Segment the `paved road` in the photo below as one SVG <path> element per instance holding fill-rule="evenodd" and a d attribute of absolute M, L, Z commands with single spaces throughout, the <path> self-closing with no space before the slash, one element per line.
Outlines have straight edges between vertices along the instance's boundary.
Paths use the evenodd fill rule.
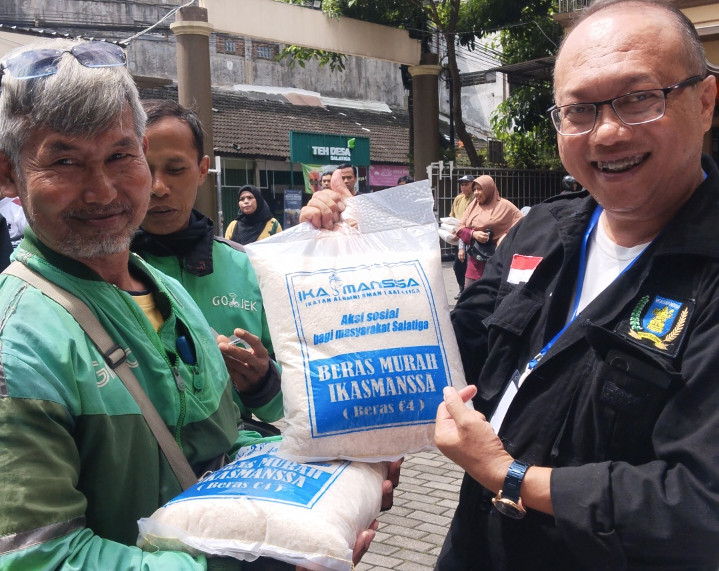
<path fill-rule="evenodd" d="M 368 552 L 358 566 L 356 571 L 432 571 L 456 507 L 463 471 L 437 451 L 426 451 L 406 457 L 401 470 L 400 485 L 395 491 L 393 508 L 379 517 L 380 526 L 377 535 Z M 444 280 L 450 309 L 455 305 L 454 297 L 458 288 L 450 263 L 444 263 Z"/>

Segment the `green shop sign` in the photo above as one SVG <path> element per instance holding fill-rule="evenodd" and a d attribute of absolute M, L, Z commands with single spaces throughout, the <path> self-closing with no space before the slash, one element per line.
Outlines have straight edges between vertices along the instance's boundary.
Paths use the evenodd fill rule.
<path fill-rule="evenodd" d="M 358 137 L 305 132 L 290 131 L 290 161 L 294 163 L 319 164 L 332 164 L 349 163 L 356 166 L 370 166 L 370 141 L 368 137 Z"/>

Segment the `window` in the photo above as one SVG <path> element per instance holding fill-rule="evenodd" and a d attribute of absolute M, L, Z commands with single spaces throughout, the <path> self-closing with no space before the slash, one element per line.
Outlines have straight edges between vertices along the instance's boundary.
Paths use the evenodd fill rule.
<path fill-rule="evenodd" d="M 218 34 L 216 38 L 216 52 L 219 54 L 226 54 L 240 56 L 244 56 L 244 39 L 227 35 Z"/>
<path fill-rule="evenodd" d="M 257 42 L 253 42 L 255 54 L 256 59 L 264 59 L 271 60 L 275 58 L 278 53 L 278 47 L 276 44 L 272 44 Z"/>
<path fill-rule="evenodd" d="M 475 85 L 490 83 L 494 83 L 497 81 L 496 76 L 496 72 L 487 72 L 482 71 L 478 72 L 459 73 L 462 87 L 467 87 Z M 447 83 L 447 90 L 449 87 L 449 83 Z"/>
<path fill-rule="evenodd" d="M 268 46 L 258 46 L 257 50 L 257 54 L 258 58 L 269 59 L 271 59 L 272 55 L 272 49 Z"/>

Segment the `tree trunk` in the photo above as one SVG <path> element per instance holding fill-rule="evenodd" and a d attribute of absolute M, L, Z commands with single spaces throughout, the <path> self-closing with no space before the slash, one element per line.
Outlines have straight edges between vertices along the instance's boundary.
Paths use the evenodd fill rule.
<path fill-rule="evenodd" d="M 463 144 L 468 156 L 471 166 L 476 167 L 481 166 L 481 159 L 476 150 L 471 136 L 467 131 L 463 119 L 461 101 L 461 80 L 457 62 L 455 44 L 455 34 L 448 32 L 445 36 L 447 47 L 448 63 L 453 89 L 452 113 L 454 120 L 456 133 Z M 447 30 L 452 32 L 455 30 Z"/>
<path fill-rule="evenodd" d="M 452 94 L 452 113 L 454 120 L 456 132 L 464 146 L 472 167 L 481 167 L 481 160 L 474 146 L 471 136 L 467 131 L 463 119 L 461 103 L 461 82 L 456 55 L 456 32 L 460 9 L 462 0 L 450 0 L 451 8 L 449 18 L 445 26 L 440 15 L 437 5 L 437 0 L 430 0 L 426 5 L 424 0 L 412 0 L 416 4 L 425 8 L 428 17 L 435 25 L 438 31 L 443 34 L 447 45 L 448 64 L 453 87 Z"/>

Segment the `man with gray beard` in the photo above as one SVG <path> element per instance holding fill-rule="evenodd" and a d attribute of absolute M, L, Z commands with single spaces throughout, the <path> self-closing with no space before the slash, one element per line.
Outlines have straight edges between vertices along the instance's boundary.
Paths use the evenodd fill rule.
<path fill-rule="evenodd" d="M 144 155 L 148 145 L 144 133 L 146 118 L 121 47 L 106 43 L 57 40 L 20 47 L 0 63 L 0 189 L 5 197 L 19 197 L 29 223 L 10 273 L 0 277 L 0 569 L 72 569 L 174 570 L 239 569 L 239 561 L 169 552 L 146 553 L 135 547 L 138 522 L 181 492 L 181 484 L 135 400 L 118 376 L 126 362 L 159 415 L 159 426 L 189 463 L 187 480 L 214 468 L 237 451 L 239 412 L 232 399 L 233 384 L 218 347 L 200 310 L 181 285 L 130 253 L 129 246 L 147 211 L 152 178 Z M 27 282 L 39 277 L 80 299 L 116 345 L 106 352 L 100 351 L 68 310 Z M 359 535 L 355 549 L 355 563 L 366 550 L 375 532 L 368 530 Z M 385 482 L 382 488 L 389 493 L 393 483 Z"/>

